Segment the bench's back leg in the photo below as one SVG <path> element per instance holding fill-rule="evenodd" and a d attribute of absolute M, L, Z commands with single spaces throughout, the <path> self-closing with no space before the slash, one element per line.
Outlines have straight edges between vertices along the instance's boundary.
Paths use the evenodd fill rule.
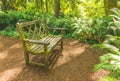
<path fill-rule="evenodd" d="M 63 49 L 63 37 L 61 40 L 61 53 Z"/>

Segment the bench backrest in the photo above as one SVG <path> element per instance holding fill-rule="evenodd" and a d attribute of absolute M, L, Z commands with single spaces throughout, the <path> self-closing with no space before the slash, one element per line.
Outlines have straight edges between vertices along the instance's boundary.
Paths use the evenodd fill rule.
<path fill-rule="evenodd" d="M 48 28 L 46 22 L 46 20 L 44 19 L 40 19 L 36 20 L 27 22 L 16 23 L 18 24 L 16 25 L 18 30 L 19 35 L 21 40 L 24 41 L 24 39 L 34 39 L 38 40 L 41 39 L 49 34 Z"/>

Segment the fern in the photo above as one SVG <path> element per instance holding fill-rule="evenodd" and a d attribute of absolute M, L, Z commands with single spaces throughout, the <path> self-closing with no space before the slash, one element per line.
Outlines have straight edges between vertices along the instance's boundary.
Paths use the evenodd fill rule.
<path fill-rule="evenodd" d="M 109 23 L 109 27 L 113 30 L 113 34 L 112 35 L 108 35 L 107 34 L 106 39 L 103 43 L 104 44 L 97 44 L 92 46 L 92 47 L 96 47 L 96 46 L 101 48 L 104 49 L 108 50 L 108 53 L 107 53 L 100 57 L 100 61 L 101 63 L 96 65 L 95 68 L 96 70 L 102 68 L 110 71 L 111 73 L 111 77 L 114 78 L 120 79 L 120 32 L 119 34 L 120 30 L 120 10 L 116 8 L 115 8 L 111 10 L 114 14 L 109 16 L 113 17 L 113 21 Z M 115 81 L 117 80 L 112 80 L 106 78 L 104 79 L 99 80 L 101 81 Z M 115 36 L 112 36 L 113 35 Z"/>
<path fill-rule="evenodd" d="M 111 10 L 113 14 L 111 15 L 110 15 L 113 19 L 113 21 L 109 23 L 109 25 L 113 31 L 114 34 L 112 35 L 120 36 L 120 32 L 119 34 L 120 30 L 120 10 L 116 8 L 115 8 L 111 9 Z"/>
<path fill-rule="evenodd" d="M 98 44 L 91 46 L 93 47 L 97 47 L 95 46 L 102 48 L 103 49 L 107 49 L 108 51 L 109 52 L 100 57 L 100 61 L 101 63 L 96 65 L 95 68 L 95 70 L 97 70 L 101 68 L 105 69 L 110 71 L 112 76 L 111 77 L 115 78 L 120 79 L 120 50 L 119 49 L 120 47 L 117 47 L 117 44 L 120 44 L 120 37 L 116 36 L 114 36 L 108 35 L 104 43 L 102 44 Z"/>
<path fill-rule="evenodd" d="M 97 70 L 101 68 L 108 70 L 113 70 L 114 68 L 111 64 L 104 62 L 106 63 L 102 63 L 95 65 L 95 70 Z"/>
<path fill-rule="evenodd" d="M 120 52 L 118 48 L 112 45 L 108 44 L 96 44 L 92 46 L 91 47 L 91 48 L 96 47 L 101 47 L 99 48 L 107 50 L 114 54 L 120 55 Z"/>
<path fill-rule="evenodd" d="M 110 62 L 111 60 L 115 60 L 119 62 L 120 62 L 120 56 L 119 55 L 115 55 L 111 53 L 109 53 L 105 54 L 103 57 L 102 55 L 100 59 L 102 63 L 103 62 L 106 61 L 106 60 Z"/>

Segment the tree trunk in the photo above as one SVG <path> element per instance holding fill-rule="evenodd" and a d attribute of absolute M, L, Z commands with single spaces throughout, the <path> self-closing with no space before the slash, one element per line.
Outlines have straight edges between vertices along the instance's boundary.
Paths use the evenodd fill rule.
<path fill-rule="evenodd" d="M 3 12 L 4 10 L 6 13 L 7 9 L 7 0 L 1 0 L 2 4 L 1 8 Z"/>
<path fill-rule="evenodd" d="M 117 0 L 104 0 L 104 6 L 106 15 L 110 15 L 111 13 L 110 9 L 113 9 L 111 8 L 117 7 Z"/>
<path fill-rule="evenodd" d="M 60 0 L 54 0 L 54 8 L 55 16 L 58 18 L 60 14 Z"/>
<path fill-rule="evenodd" d="M 48 11 L 48 0 L 45 1 L 46 9 L 46 14 Z"/>

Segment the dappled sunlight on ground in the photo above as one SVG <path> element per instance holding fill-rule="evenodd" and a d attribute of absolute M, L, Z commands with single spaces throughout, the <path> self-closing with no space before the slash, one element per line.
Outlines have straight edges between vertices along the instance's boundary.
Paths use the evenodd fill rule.
<path fill-rule="evenodd" d="M 56 66 L 54 68 L 58 67 L 72 60 L 71 58 L 76 57 L 83 53 L 85 50 L 89 45 L 88 44 L 84 45 L 80 44 L 79 43 L 78 41 L 75 41 L 68 43 L 69 47 L 65 46 L 63 47 L 66 49 L 67 47 L 67 50 L 65 50 L 64 49 L 62 54 L 64 55 L 58 59 L 58 63 L 56 63 Z M 70 51 L 67 51 L 68 49 Z M 73 46 L 76 45 L 78 46 Z M 73 48 L 72 49 L 72 47 L 73 47 Z"/>
<path fill-rule="evenodd" d="M 8 48 L 10 50 L 14 49 L 21 48 L 21 44 L 20 43 L 16 43 L 18 44 L 15 44 Z"/>
<path fill-rule="evenodd" d="M 4 47 L 3 46 L 2 42 L 0 42 L 0 48 Z"/>
<path fill-rule="evenodd" d="M 8 51 L 6 50 L 1 52 L 0 53 L 0 60 L 2 60 L 6 58 L 8 54 Z"/>
<path fill-rule="evenodd" d="M 22 47 L 22 43 L 17 39 L 9 37 L 4 37 L 0 36 L 0 81 L 99 81 L 100 76 L 101 77 L 104 77 L 109 74 L 107 73 L 109 72 L 101 70 L 99 71 L 94 71 L 94 65 L 99 63 L 99 55 L 100 57 L 103 53 L 104 52 L 95 48 L 91 49 L 89 44 L 84 43 L 80 43 L 79 41 L 71 39 L 64 39 L 64 46 L 62 54 L 62 56 L 59 56 L 58 60 L 57 61 L 54 65 L 52 69 L 50 71 L 46 71 L 44 68 L 28 66 L 28 67 L 25 65 L 23 48 Z M 36 60 L 35 58 L 34 60 Z"/>
<path fill-rule="evenodd" d="M 9 69 L 4 71 L 0 73 L 0 81 L 12 81 L 19 73 L 22 69 L 23 68 L 19 67 L 17 68 Z"/>
<path fill-rule="evenodd" d="M 2 60 L 6 58 L 7 58 L 7 57 L 9 50 L 13 50 L 19 48 L 21 48 L 21 44 L 19 43 L 17 44 L 15 44 L 5 49 L 3 48 L 5 50 L 1 51 L 0 52 L 0 60 Z M 1 48 L 5 46 L 1 45 L 2 47 Z"/>

